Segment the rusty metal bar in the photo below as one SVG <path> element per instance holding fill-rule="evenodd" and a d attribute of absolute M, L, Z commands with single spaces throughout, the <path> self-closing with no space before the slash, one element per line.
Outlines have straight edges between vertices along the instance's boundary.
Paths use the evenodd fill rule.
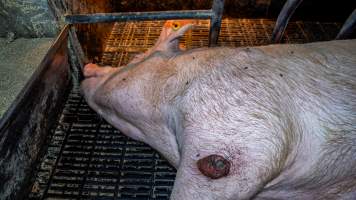
<path fill-rule="evenodd" d="M 2 177 L 0 183 L 0 199 L 28 199 L 24 197 L 29 190 L 32 174 L 35 168 L 38 157 L 45 141 L 48 133 L 56 121 L 66 95 L 68 86 L 70 86 L 70 80 L 67 45 L 68 31 L 68 26 L 66 26 L 59 35 L 36 70 L 31 77 L 0 121 L 0 177 Z"/>
<path fill-rule="evenodd" d="M 212 9 L 213 14 L 210 21 L 209 43 L 209 46 L 216 46 L 217 44 L 219 34 L 221 26 L 222 17 L 224 8 L 224 0 L 214 0 L 213 4 Z"/>
<path fill-rule="evenodd" d="M 78 38 L 76 34 L 76 30 L 74 26 L 71 26 L 69 32 L 69 39 L 73 47 L 74 52 L 77 57 L 77 59 L 79 62 L 79 63 L 81 70 L 84 68 L 84 65 L 90 63 L 89 59 L 88 59 L 83 50 L 81 46 Z"/>
<path fill-rule="evenodd" d="M 135 12 L 113 13 L 103 13 L 89 14 L 67 15 L 65 17 L 65 21 L 69 24 L 97 23 L 107 22 L 130 21 L 156 20 L 182 19 L 207 19 L 211 18 L 215 14 L 210 10 L 196 10 L 192 11 L 170 11 L 148 12 Z"/>
<path fill-rule="evenodd" d="M 300 5 L 303 0 L 287 0 L 287 1 L 284 5 L 277 19 L 276 24 L 273 31 L 272 35 L 271 40 L 273 43 L 279 43 L 281 40 L 284 32 L 291 17 L 295 11 L 298 6 Z"/>
<path fill-rule="evenodd" d="M 347 19 L 343 25 L 335 39 L 348 39 L 352 34 L 355 31 L 356 27 L 356 9 L 354 9 L 354 10 Z"/>
<path fill-rule="evenodd" d="M 85 64 L 91 63 L 90 62 L 90 61 L 84 52 L 82 47 L 77 36 L 75 27 L 71 26 L 69 29 L 69 34 L 68 32 L 69 38 L 69 51 L 70 51 L 69 55 L 71 63 L 71 69 L 73 80 L 73 81 L 78 83 L 82 80 L 84 79 L 83 72 L 82 72 L 84 68 Z"/>

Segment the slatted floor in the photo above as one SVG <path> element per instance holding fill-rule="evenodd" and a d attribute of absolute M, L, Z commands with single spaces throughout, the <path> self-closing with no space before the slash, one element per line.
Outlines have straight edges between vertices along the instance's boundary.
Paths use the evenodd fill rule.
<path fill-rule="evenodd" d="M 164 21 L 147 21 L 145 22 L 116 23 L 109 37 L 101 60 L 102 64 L 107 65 L 119 66 L 125 64 L 137 54 L 146 50 L 154 44 L 160 33 Z M 270 44 L 270 40 L 275 22 L 268 19 L 224 19 L 222 22 L 221 31 L 217 45 L 234 47 L 247 46 L 257 46 Z M 299 21 L 297 22 L 291 22 L 288 26 L 283 39 L 283 43 L 301 43 L 326 40 L 332 40 L 336 36 L 338 31 L 341 27 L 340 23 L 303 22 Z M 188 49 L 208 46 L 209 25 L 210 26 L 209 20 L 197 20 L 195 29 L 187 32 L 180 43 Z"/>
<path fill-rule="evenodd" d="M 58 125 L 49 143 L 47 153 L 40 166 L 36 181 L 33 187 L 30 199 L 126 199 L 168 199 L 175 176 L 175 170 L 153 150 L 142 143 L 131 140 L 126 137 L 105 122 L 88 107 L 80 93 L 76 86 L 72 91 L 67 101 Z"/>
<path fill-rule="evenodd" d="M 68 98 L 57 126 L 48 136 L 45 153 L 34 177 L 34 182 L 28 199 L 106 199 L 129 200 L 165 200 L 169 199 L 175 176 L 175 170 L 156 152 L 146 145 L 129 139 L 104 121 L 93 111 L 88 106 L 79 92 L 79 87 L 75 84 Z M 154 44 L 160 33 L 163 21 L 150 22 L 124 23 L 116 23 L 108 40 L 101 60 L 102 64 L 117 66 L 125 64 L 136 54 L 145 50 Z M 222 46 L 248 46 L 268 44 L 274 24 L 272 20 L 260 19 L 224 19 L 218 44 Z M 283 41 L 287 43 L 299 43 L 333 39 L 341 25 L 336 23 L 301 22 L 293 22 L 288 27 Z M 198 26 L 195 30 L 188 32 L 181 42 L 187 49 L 206 46 L 208 42 L 208 31 L 209 21 L 198 21 Z"/>

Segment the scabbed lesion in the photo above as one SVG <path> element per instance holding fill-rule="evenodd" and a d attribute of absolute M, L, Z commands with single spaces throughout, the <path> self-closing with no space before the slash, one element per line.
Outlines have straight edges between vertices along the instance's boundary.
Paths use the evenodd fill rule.
<path fill-rule="evenodd" d="M 197 161 L 197 165 L 200 172 L 204 175 L 212 179 L 218 179 L 222 177 L 227 176 L 230 172 L 231 162 L 222 156 L 214 154 L 212 154 Z"/>

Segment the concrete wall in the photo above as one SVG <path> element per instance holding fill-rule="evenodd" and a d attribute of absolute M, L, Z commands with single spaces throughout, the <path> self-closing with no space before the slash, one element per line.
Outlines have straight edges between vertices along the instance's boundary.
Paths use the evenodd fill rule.
<path fill-rule="evenodd" d="M 47 0 L 0 0 L 0 37 L 5 37 L 8 32 L 14 32 L 16 37 L 52 37 L 56 35 L 58 30 L 57 25 L 55 19 L 50 10 L 48 6 Z"/>

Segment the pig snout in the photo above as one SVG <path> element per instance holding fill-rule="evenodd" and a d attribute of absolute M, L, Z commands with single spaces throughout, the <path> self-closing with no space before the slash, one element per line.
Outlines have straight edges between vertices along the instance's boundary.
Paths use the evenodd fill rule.
<path fill-rule="evenodd" d="M 83 74 L 85 78 L 94 77 L 92 76 L 97 76 L 97 72 L 99 68 L 97 65 L 90 63 L 86 65 L 85 65 L 83 70 Z"/>
<path fill-rule="evenodd" d="M 101 67 L 96 64 L 90 63 L 86 65 L 85 65 L 83 70 L 83 74 L 85 78 L 96 77 L 105 76 L 103 75 L 110 74 L 112 72 L 116 71 L 121 68 L 116 67 L 116 68 L 108 66 L 101 66 Z"/>

